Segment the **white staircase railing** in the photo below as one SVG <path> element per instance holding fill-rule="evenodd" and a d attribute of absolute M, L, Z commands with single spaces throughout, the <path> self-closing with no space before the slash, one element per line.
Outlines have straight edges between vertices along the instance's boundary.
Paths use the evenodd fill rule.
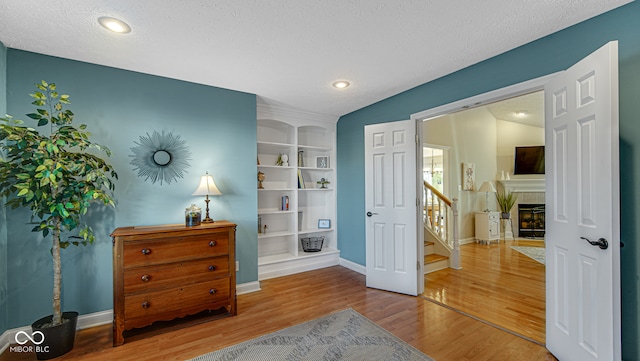
<path fill-rule="evenodd" d="M 458 219 L 458 200 L 455 198 L 451 200 L 426 181 L 423 181 L 424 184 L 423 189 L 423 222 L 425 226 L 434 236 L 443 245 L 450 251 L 450 268 L 461 269 L 459 252 Z"/>

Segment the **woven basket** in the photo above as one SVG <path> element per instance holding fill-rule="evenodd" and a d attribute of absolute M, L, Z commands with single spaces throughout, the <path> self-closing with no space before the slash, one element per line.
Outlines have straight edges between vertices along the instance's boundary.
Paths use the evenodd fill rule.
<path fill-rule="evenodd" d="M 304 252 L 317 252 L 321 251 L 324 239 L 324 235 L 320 237 L 305 237 L 301 238 L 302 247 Z"/>

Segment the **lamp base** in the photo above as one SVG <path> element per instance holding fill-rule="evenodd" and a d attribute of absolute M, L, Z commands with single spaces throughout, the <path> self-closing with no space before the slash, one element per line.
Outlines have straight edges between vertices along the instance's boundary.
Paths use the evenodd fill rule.
<path fill-rule="evenodd" d="M 214 223 L 214 220 L 208 217 L 204 218 L 201 222 L 202 223 Z"/>

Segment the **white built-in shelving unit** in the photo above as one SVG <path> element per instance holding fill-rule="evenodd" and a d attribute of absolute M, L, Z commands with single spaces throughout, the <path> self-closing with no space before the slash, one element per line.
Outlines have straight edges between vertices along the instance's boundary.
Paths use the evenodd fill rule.
<path fill-rule="evenodd" d="M 258 171 L 264 173 L 263 189 L 258 189 L 258 216 L 262 225 L 267 225 L 266 231 L 262 227 L 258 232 L 258 276 L 261 280 L 339 264 L 339 253 L 337 249 L 336 214 L 336 174 L 335 165 L 336 125 L 337 117 L 326 116 L 258 103 L 257 114 L 257 137 Z M 300 238 L 305 237 L 318 237 L 325 236 L 321 252 L 304 252 Z M 318 228 L 319 219 L 329 219 L 331 224 L 330 228 Z M 288 165 L 276 165 L 278 158 L 285 153 L 288 158 Z M 318 168 L 317 157 L 328 157 L 328 164 Z M 324 190 L 318 182 L 322 177 L 330 182 Z M 282 207 L 282 197 L 289 197 L 289 208 Z M 304 187 L 299 187 L 299 173 L 303 177 Z M 299 153 L 302 158 L 302 164 L 298 163 Z"/>

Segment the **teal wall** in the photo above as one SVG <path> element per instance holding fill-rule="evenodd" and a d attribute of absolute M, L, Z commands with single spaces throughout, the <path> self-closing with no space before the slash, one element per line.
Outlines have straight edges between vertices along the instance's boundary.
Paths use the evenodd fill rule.
<path fill-rule="evenodd" d="M 95 206 L 88 215 L 97 235 L 97 243 L 88 247 L 71 247 L 63 252 L 63 308 L 83 314 L 112 309 L 112 245 L 109 235 L 116 227 L 184 222 L 184 209 L 194 202 L 204 210 L 204 198 L 191 195 L 198 185 L 200 176 L 207 171 L 213 175 L 223 196 L 213 197 L 210 205 L 212 218 L 229 220 L 237 224 L 237 257 L 241 265 L 237 280 L 242 283 L 257 281 L 257 193 L 255 189 L 256 160 L 256 95 L 244 93 L 16 50 L 7 49 L 7 112 L 17 118 L 28 121 L 24 114 L 32 112 L 30 93 L 41 79 L 56 83 L 60 92 L 69 94 L 76 121 L 87 124 L 96 141 L 110 148 L 113 152 L 110 161 L 120 175 L 116 185 L 116 209 Z M 43 240 L 39 234 L 30 232 L 28 211 L 20 210 L 7 210 L 8 318 L 6 327 L 10 328 L 27 325 L 39 318 L 51 313 L 52 271 L 49 249 L 50 238 Z M 192 159 L 185 177 L 169 184 L 153 184 L 136 175 L 129 163 L 135 140 L 155 130 L 175 133 L 188 143 Z"/>
<path fill-rule="evenodd" d="M 623 355 L 625 360 L 640 360 L 638 340 L 640 282 L 639 278 L 640 252 L 637 241 L 640 237 L 640 228 L 637 224 L 640 210 L 640 189 L 636 189 L 640 176 L 640 2 L 634 2 L 627 5 L 541 39 L 379 102 L 340 118 L 337 127 L 338 204 L 339 246 L 342 257 L 362 265 L 365 265 L 364 126 L 370 124 L 409 119 L 410 114 L 429 109 L 565 69 L 611 40 L 619 40 L 620 118 L 621 234 L 625 246 L 621 251 L 623 341 Z"/>
<path fill-rule="evenodd" d="M 8 328 L 7 323 L 8 312 L 7 303 L 7 286 L 8 282 L 7 265 L 7 239 L 6 216 L 4 200 L 0 196 L 0 335 Z M 7 49 L 0 41 L 0 117 L 4 116 L 6 112 L 6 67 Z"/>

